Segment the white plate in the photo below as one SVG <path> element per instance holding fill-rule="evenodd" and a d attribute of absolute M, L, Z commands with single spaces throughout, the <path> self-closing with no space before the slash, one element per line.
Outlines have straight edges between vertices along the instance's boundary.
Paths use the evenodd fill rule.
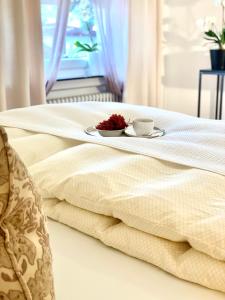
<path fill-rule="evenodd" d="M 84 130 L 86 134 L 93 136 L 100 137 L 101 136 L 98 131 L 97 131 L 95 127 L 91 126 L 89 127 Z"/>
<path fill-rule="evenodd" d="M 165 135 L 165 130 L 161 129 L 157 127 L 154 127 L 154 129 L 152 133 L 148 135 L 144 135 L 138 136 L 135 132 L 133 128 L 133 126 L 130 126 L 126 128 L 124 132 L 125 132 L 126 135 L 131 137 L 148 138 L 152 138 L 159 137 Z"/>
<path fill-rule="evenodd" d="M 142 138 L 154 138 L 159 137 L 165 135 L 165 130 L 161 129 L 157 127 L 154 127 L 154 130 L 152 134 L 151 135 L 137 136 L 133 129 L 133 126 L 130 126 L 126 128 L 124 132 L 126 134 L 121 136 L 137 137 Z M 99 137 L 101 136 L 96 128 L 92 126 L 91 126 L 84 130 L 86 134 L 93 136 Z"/>

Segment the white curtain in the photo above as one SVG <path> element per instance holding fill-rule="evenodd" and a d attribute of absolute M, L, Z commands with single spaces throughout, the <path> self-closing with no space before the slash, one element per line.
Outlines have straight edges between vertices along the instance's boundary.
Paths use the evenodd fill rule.
<path fill-rule="evenodd" d="M 150 105 L 151 106 L 162 107 L 163 105 L 161 81 L 162 73 L 162 50 L 161 21 L 162 7 L 161 0 L 128 0 L 129 4 L 129 20 L 128 65 L 127 74 L 124 97 L 124 102 L 134 104 Z"/>
<path fill-rule="evenodd" d="M 122 97 L 123 86 L 126 75 L 127 61 L 127 48 L 128 26 L 128 0 L 94 0 L 95 7 L 99 32 L 100 36 L 100 40 L 102 52 L 102 60 L 104 72 L 108 85 L 110 91 Z"/>
<path fill-rule="evenodd" d="M 45 103 L 44 75 L 43 66 L 42 41 L 41 27 L 40 6 L 39 0 L 0 0 L 0 111 L 4 110 L 14 108 Z"/>
<path fill-rule="evenodd" d="M 52 0 L 52 4 L 53 3 L 58 6 L 57 7 L 57 13 L 56 22 L 54 30 L 54 35 L 52 41 L 52 50 L 50 56 L 49 58 L 48 56 L 48 62 L 46 68 L 46 94 L 48 94 L 53 86 L 57 78 L 58 71 L 60 66 L 61 60 L 64 44 L 66 33 L 67 24 L 70 6 L 70 0 Z"/>

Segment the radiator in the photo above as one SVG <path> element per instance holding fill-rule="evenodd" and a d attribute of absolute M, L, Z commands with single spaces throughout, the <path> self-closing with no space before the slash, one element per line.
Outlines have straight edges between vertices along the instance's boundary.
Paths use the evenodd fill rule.
<path fill-rule="evenodd" d="M 49 104 L 58 103 L 65 103 L 78 102 L 91 101 L 110 102 L 120 102 L 120 100 L 119 96 L 113 94 L 108 92 L 104 92 L 100 93 L 96 93 L 83 95 L 78 95 L 66 97 L 61 97 L 57 98 L 47 99 L 47 103 Z"/>

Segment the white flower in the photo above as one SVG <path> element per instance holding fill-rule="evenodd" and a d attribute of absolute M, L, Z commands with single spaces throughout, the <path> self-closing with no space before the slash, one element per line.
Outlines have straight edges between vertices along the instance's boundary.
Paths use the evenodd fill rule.
<path fill-rule="evenodd" d="M 202 17 L 200 20 L 199 18 L 196 22 L 196 24 L 199 29 L 199 30 L 203 32 L 204 30 L 204 20 Z"/>
<path fill-rule="evenodd" d="M 212 16 L 207 16 L 209 17 L 202 18 L 197 20 L 196 24 L 199 29 L 203 32 L 205 32 L 211 30 L 215 30 L 216 24 L 216 18 Z"/>
<path fill-rule="evenodd" d="M 221 0 L 213 0 L 214 5 L 217 6 L 221 5 Z"/>
<path fill-rule="evenodd" d="M 225 7 L 225 0 L 213 0 L 214 5 L 218 6 L 222 6 L 221 5 Z"/>

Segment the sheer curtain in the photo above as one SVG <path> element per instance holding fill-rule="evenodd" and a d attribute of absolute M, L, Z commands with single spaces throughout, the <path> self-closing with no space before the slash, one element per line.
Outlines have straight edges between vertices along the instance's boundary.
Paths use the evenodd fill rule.
<path fill-rule="evenodd" d="M 45 102 L 44 77 L 43 66 L 42 43 L 41 27 L 40 8 L 39 0 L 0 0 L 0 111 L 4 110 L 32 105 L 40 104 Z"/>
<path fill-rule="evenodd" d="M 45 72 L 46 73 L 45 78 L 46 76 L 46 94 L 48 94 L 55 82 L 57 78 L 57 74 L 59 69 L 63 50 L 65 37 L 66 35 L 67 22 L 69 13 L 70 5 L 71 0 L 53 0 L 53 1 L 57 6 L 57 13 L 56 22 L 54 30 L 54 34 L 52 42 L 52 50 L 50 56 L 49 58 L 48 56 L 48 61 Z"/>
<path fill-rule="evenodd" d="M 161 28 L 162 0 L 129 0 L 129 40 L 128 65 L 126 82 L 124 98 L 124 102 L 135 104 L 152 105 L 150 106 L 162 107 L 163 103 L 161 90 L 162 64 L 161 49 L 162 45 Z"/>
<path fill-rule="evenodd" d="M 102 52 L 102 59 L 104 72 L 110 91 L 122 97 L 123 86 L 126 75 L 127 61 L 127 48 L 128 26 L 128 0 L 115 0 L 111 1 L 107 0 L 92 0 L 94 1 L 97 20 L 100 37 Z"/>

